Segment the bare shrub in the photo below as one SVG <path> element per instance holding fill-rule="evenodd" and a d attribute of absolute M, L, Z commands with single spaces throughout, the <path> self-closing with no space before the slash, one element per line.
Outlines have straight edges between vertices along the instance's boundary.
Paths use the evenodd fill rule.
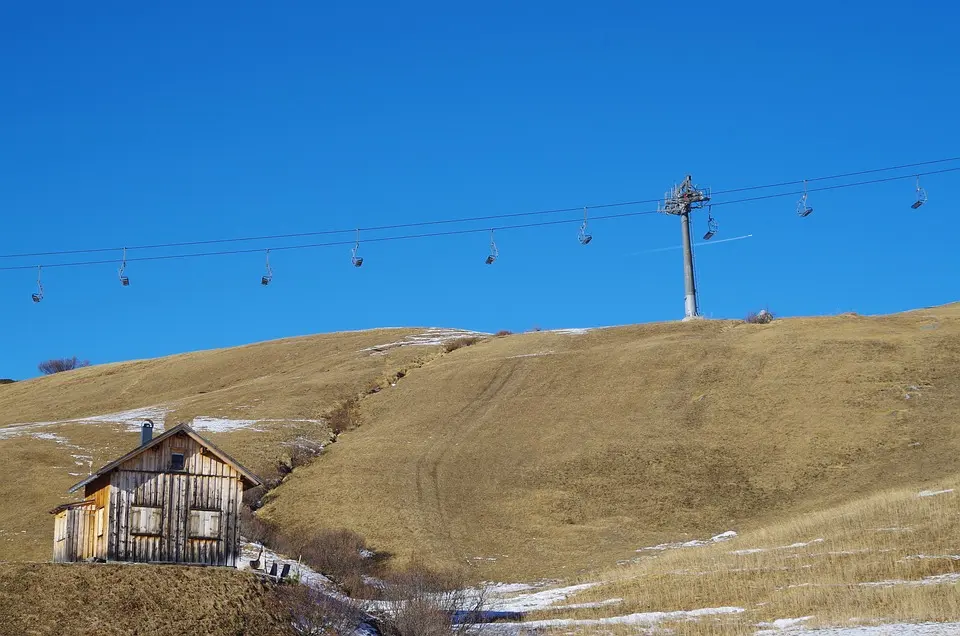
<path fill-rule="evenodd" d="M 366 616 L 356 604 L 347 599 L 336 598 L 308 586 L 297 584 L 281 586 L 277 591 L 280 601 L 290 614 L 290 623 L 297 634 L 309 636 L 352 634 L 365 622 Z"/>
<path fill-rule="evenodd" d="M 340 404 L 328 413 L 325 418 L 332 431 L 338 435 L 343 432 L 357 427 L 359 424 L 359 402 L 356 397 L 351 397 L 340 402 Z"/>
<path fill-rule="evenodd" d="M 513 332 L 509 330 L 501 330 L 497 332 L 496 332 L 495 336 L 497 337 L 501 337 L 508 336 L 513 334 Z"/>
<path fill-rule="evenodd" d="M 374 553 L 367 548 L 364 538 L 355 532 L 345 529 L 323 530 L 304 541 L 299 551 L 305 561 L 314 568 L 338 582 L 346 588 L 361 588 L 363 576 L 374 569 L 371 558 L 367 556 Z"/>
<path fill-rule="evenodd" d="M 243 506 L 240 511 L 240 534 L 249 541 L 263 545 L 275 546 L 277 533 L 275 528 L 269 523 L 258 517 L 250 507 Z"/>
<path fill-rule="evenodd" d="M 72 358 L 52 359 L 44 361 L 38 364 L 38 370 L 44 374 L 49 375 L 90 366 L 90 360 L 81 360 L 74 356 Z"/>
<path fill-rule="evenodd" d="M 340 585 L 345 593 L 356 598 L 373 598 L 379 594 L 379 589 L 369 578 L 380 574 L 391 555 L 385 552 L 375 552 L 368 547 L 364 538 L 357 533 L 346 529 L 326 530 L 307 536 L 287 531 L 260 517 L 245 506 L 240 512 L 241 534 L 249 541 L 268 546 L 276 552 L 292 557 L 302 558 L 303 562 Z"/>
<path fill-rule="evenodd" d="M 293 472 L 294 469 L 308 464 L 321 453 L 324 447 L 323 444 L 302 439 L 300 439 L 295 444 L 291 445 L 289 451 L 285 454 L 277 461 L 276 466 L 277 473 L 281 478 Z"/>
<path fill-rule="evenodd" d="M 451 340 L 444 343 L 444 351 L 448 353 L 464 347 L 473 345 L 480 341 L 480 337 L 471 336 L 467 337 L 462 337 Z"/>
<path fill-rule="evenodd" d="M 745 319 L 745 322 L 751 324 L 767 324 L 773 321 L 775 318 L 774 314 L 765 309 L 758 312 L 752 312 L 748 313 Z"/>
<path fill-rule="evenodd" d="M 485 601 L 483 590 L 470 590 L 462 577 L 456 574 L 439 572 L 430 569 L 416 559 L 404 569 L 391 575 L 383 592 L 387 602 L 388 614 L 384 631 L 393 636 L 447 636 L 451 634 L 464 634 L 476 629 L 474 625 L 482 614 Z"/>
<path fill-rule="evenodd" d="M 11 384 L 16 382 L 15 380 L 7 378 L 0 378 L 0 385 L 7 384 Z"/>

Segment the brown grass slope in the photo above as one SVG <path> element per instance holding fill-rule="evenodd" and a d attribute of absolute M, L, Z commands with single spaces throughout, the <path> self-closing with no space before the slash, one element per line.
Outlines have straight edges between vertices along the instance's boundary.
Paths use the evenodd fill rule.
<path fill-rule="evenodd" d="M 662 542 L 758 527 L 787 515 L 816 510 L 896 486 L 918 485 L 960 472 L 960 304 L 882 317 L 844 316 L 779 320 L 767 326 L 728 321 L 656 324 L 598 330 L 579 335 L 542 332 L 492 339 L 454 352 L 408 374 L 402 384 L 362 400 L 362 428 L 343 436 L 329 452 L 281 486 L 262 514 L 291 528 L 348 527 L 363 533 L 373 545 L 405 557 L 415 552 L 448 564 L 472 564 L 479 579 L 571 575 L 635 556 L 636 549 Z"/>
<path fill-rule="evenodd" d="M 87 473 L 89 460 L 95 469 L 139 444 L 139 434 L 125 431 L 122 425 L 103 423 L 69 423 L 37 430 L 43 434 L 56 434 L 60 440 L 23 434 L 4 438 L 4 427 L 17 423 L 55 421 L 92 416 L 157 405 L 168 406 L 167 426 L 199 416 L 250 419 L 261 418 L 287 420 L 257 424 L 256 429 L 203 434 L 258 474 L 270 473 L 277 458 L 301 438 L 327 440 L 326 426 L 294 419 L 318 419 L 339 401 L 383 384 L 398 371 L 421 363 L 440 351 L 440 347 L 401 347 L 378 352 L 361 351 L 377 345 L 394 342 L 423 330 L 391 329 L 293 338 L 228 349 L 192 353 L 156 359 L 91 367 L 46 377 L 0 386 L 0 560 L 45 560 L 51 557 L 52 519 L 46 512 L 62 502 L 76 499 L 65 490 Z"/>
<path fill-rule="evenodd" d="M 272 636 L 293 635 L 288 615 L 278 601 L 273 588 L 247 574 L 228 569 L 161 566 L 19 564 L 3 563 L 0 569 L 0 636 L 36 636 L 54 634 L 77 636 L 181 636 L 186 634 Z"/>
<path fill-rule="evenodd" d="M 663 626 L 678 634 L 754 634 L 758 624 L 788 617 L 809 617 L 803 624 L 826 626 L 881 622 L 956 621 L 960 614 L 960 550 L 959 479 L 952 478 L 935 485 L 937 489 L 919 497 L 917 489 L 891 489 L 841 505 L 789 518 L 723 542 L 697 547 L 643 552 L 633 563 L 598 574 L 605 583 L 575 596 L 573 604 L 617 598 L 623 602 L 571 613 L 573 618 L 588 619 L 642 612 L 709 607 L 742 607 L 744 612 L 692 623 Z M 554 612 L 543 612 L 531 618 L 555 618 Z"/>

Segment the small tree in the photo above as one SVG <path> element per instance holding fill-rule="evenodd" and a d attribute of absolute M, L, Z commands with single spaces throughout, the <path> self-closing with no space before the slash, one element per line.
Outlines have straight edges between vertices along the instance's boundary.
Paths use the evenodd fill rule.
<path fill-rule="evenodd" d="M 90 360 L 79 360 L 75 355 L 71 358 L 51 359 L 38 364 L 38 370 L 44 374 L 48 375 L 90 366 Z"/>

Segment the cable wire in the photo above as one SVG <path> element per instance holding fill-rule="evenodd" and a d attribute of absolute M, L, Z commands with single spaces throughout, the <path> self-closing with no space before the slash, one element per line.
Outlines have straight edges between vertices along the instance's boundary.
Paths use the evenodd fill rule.
<path fill-rule="evenodd" d="M 374 243 L 484 233 L 494 230 L 511 230 L 551 226 L 564 224 L 583 223 L 580 214 L 574 218 L 519 224 L 403 235 L 364 239 L 361 243 Z M 282 251 L 353 245 L 354 240 L 318 243 L 178 254 L 126 258 L 126 263 L 257 253 L 268 251 Z M 920 176 L 959 172 L 960 166 L 915 174 L 894 176 L 856 182 L 809 188 L 805 192 L 826 191 L 910 179 Z M 714 206 L 727 205 L 800 195 L 805 191 L 800 190 L 717 202 L 711 201 Z M 76 267 L 118 263 L 117 259 L 97 260 L 42 264 L 44 268 Z M 658 214 L 662 211 L 660 209 L 591 216 L 591 220 L 609 220 Z M 489 217 L 476 217 L 477 221 L 548 213 L 552 212 L 539 212 L 510 215 L 493 215 Z M 0 267 L 0 271 L 32 270 L 38 268 L 37 263 L 28 265 Z M 35 254 L 44 256 L 86 253 L 91 251 L 69 251 Z M 414 227 L 425 225 L 419 223 L 383 226 L 379 229 Z M 276 239 L 294 236 L 310 236 L 318 233 L 304 233 L 295 235 L 277 235 Z M 602 205 L 607 208 L 619 205 L 632 205 L 640 202 Z M 582 208 L 570 208 L 559 211 L 581 212 Z M 190 242 L 191 245 L 208 244 L 208 242 Z M 439 222 L 426 222 L 426 225 L 440 223 Z M 187 244 L 171 244 L 171 246 L 179 246 Z M 243 240 L 257 240 L 251 237 Z M 105 249 L 97 251 L 114 251 Z"/>
<path fill-rule="evenodd" d="M 750 186 L 732 189 L 717 191 L 713 191 L 711 195 L 717 195 L 771 188 L 778 187 L 784 187 L 790 185 L 799 185 L 805 182 L 813 182 L 858 176 L 904 169 L 909 168 L 943 163 L 960 161 L 960 157 L 949 158 L 906 164 L 896 166 L 852 172 L 822 177 L 818 177 L 801 180 L 790 181 L 757 186 Z"/>
<path fill-rule="evenodd" d="M 602 209 L 656 203 L 662 199 L 643 200 L 627 201 L 526 212 L 500 214 L 355 228 L 243 237 L 174 242 L 101 248 L 86 248 L 0 255 L 0 259 L 9 259 L 117 252 L 126 249 L 130 251 L 162 249 L 273 240 L 278 240 L 353 233 L 359 230 L 363 232 L 383 231 L 516 218 L 556 214 L 579 211 L 586 207 L 590 209 Z M 894 166 L 784 182 L 722 190 L 711 192 L 712 196 L 780 187 L 849 177 L 959 161 L 960 157 L 946 158 Z M 872 183 L 954 171 L 954 168 L 941 171 L 926 172 L 867 182 Z M 782 193 L 747 200 L 758 200 L 780 196 L 788 196 L 795 193 Z M 815 191 L 861 184 L 851 184 L 810 190 Z M 731 201 L 723 203 L 732 203 L 741 201 Z"/>

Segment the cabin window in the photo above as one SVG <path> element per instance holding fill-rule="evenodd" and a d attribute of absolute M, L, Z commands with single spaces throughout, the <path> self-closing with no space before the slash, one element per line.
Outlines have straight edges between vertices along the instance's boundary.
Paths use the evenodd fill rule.
<path fill-rule="evenodd" d="M 171 469 L 175 471 L 180 471 L 184 470 L 185 464 L 185 457 L 183 453 L 172 453 L 171 458 Z"/>
<path fill-rule="evenodd" d="M 141 506 L 132 506 L 130 510 L 130 533 L 138 535 L 161 535 L 161 508 Z"/>
<path fill-rule="evenodd" d="M 190 515 L 190 521 L 189 534 L 190 538 L 218 539 L 220 534 L 220 521 L 221 515 L 220 511 L 206 510 L 191 510 Z"/>
<path fill-rule="evenodd" d="M 103 536 L 104 532 L 104 520 L 105 512 L 103 507 L 101 507 L 96 510 L 96 536 L 99 537 Z"/>

